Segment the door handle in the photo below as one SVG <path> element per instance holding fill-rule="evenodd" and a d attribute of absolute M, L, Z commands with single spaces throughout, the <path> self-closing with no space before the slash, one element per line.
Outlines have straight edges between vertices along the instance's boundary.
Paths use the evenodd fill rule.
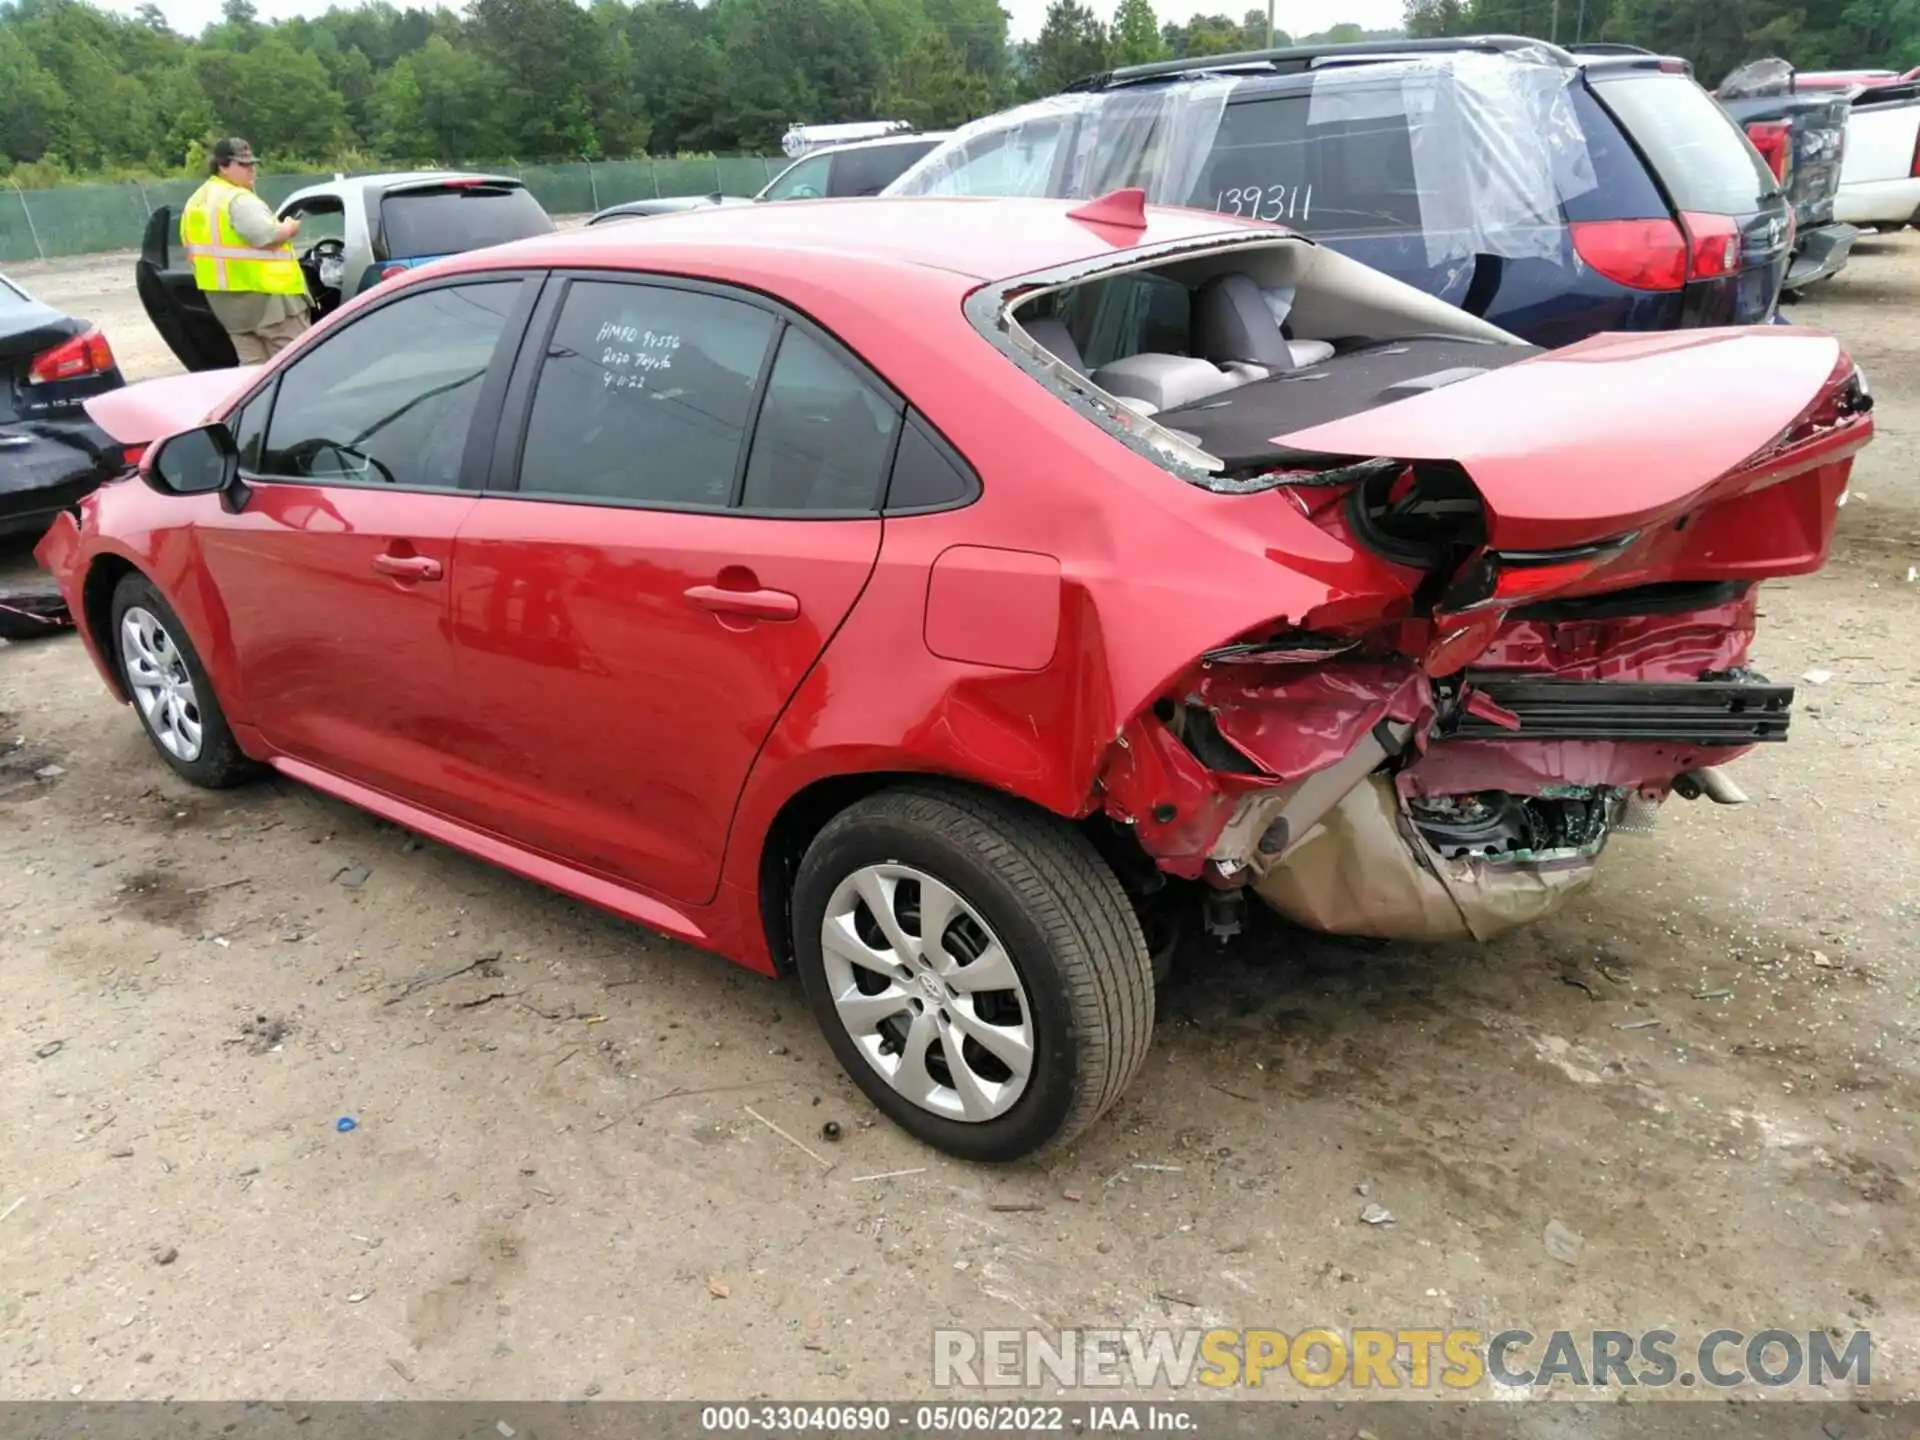
<path fill-rule="evenodd" d="M 416 581 L 441 579 L 442 567 L 437 559 L 425 556 L 382 553 L 373 558 L 372 567 L 376 572 L 399 579 Z"/>
<path fill-rule="evenodd" d="M 710 585 L 697 585 L 684 590 L 685 598 L 696 607 L 716 614 L 740 616 L 772 621 L 792 621 L 800 615 L 800 604 L 798 597 L 790 593 L 771 589 L 737 590 Z"/>

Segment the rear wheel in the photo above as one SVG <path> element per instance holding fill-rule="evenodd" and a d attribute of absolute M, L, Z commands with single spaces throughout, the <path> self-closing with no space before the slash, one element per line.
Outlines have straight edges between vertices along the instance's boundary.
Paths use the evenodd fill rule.
<path fill-rule="evenodd" d="M 125 686 L 150 740 L 166 762 L 182 777 L 203 788 L 227 788 L 247 780 L 257 769 L 241 752 L 215 696 L 211 681 L 176 614 L 145 575 L 130 571 L 115 587 L 111 612 L 113 649 Z"/>
<path fill-rule="evenodd" d="M 1080 833 L 1051 816 L 967 790 L 930 785 L 883 792 L 853 805 L 828 824 L 809 848 L 797 877 L 793 907 L 797 964 L 811 1006 L 841 1064 L 874 1104 L 915 1137 L 959 1158 L 1010 1161 L 1073 1138 L 1111 1106 L 1138 1069 L 1150 1040 L 1154 1007 L 1152 962 L 1129 899 L 1110 869 Z"/>

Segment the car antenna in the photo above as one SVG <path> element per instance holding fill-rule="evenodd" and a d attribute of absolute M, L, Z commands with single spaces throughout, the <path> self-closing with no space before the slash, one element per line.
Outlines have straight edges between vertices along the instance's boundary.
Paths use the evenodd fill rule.
<path fill-rule="evenodd" d="M 1084 223 L 1143 231 L 1148 227 L 1145 209 L 1147 197 L 1144 188 L 1133 187 L 1114 190 L 1068 212 L 1068 217 Z"/>

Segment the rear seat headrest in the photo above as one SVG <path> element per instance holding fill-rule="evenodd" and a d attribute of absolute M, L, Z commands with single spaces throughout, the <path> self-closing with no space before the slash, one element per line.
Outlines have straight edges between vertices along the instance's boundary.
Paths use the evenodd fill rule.
<path fill-rule="evenodd" d="M 1278 372 L 1295 368 L 1295 361 L 1257 283 L 1246 273 L 1231 273 L 1206 280 L 1195 292 L 1192 305 L 1191 338 L 1194 355 L 1216 363 L 1249 362 Z"/>
<path fill-rule="evenodd" d="M 1086 365 L 1069 328 L 1065 322 L 1056 318 L 1039 318 L 1021 324 L 1030 338 L 1081 375 L 1089 374 Z"/>

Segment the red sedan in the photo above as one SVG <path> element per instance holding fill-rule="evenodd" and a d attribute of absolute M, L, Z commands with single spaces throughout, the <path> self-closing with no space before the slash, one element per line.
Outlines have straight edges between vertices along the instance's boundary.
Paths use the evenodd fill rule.
<path fill-rule="evenodd" d="M 1758 580 L 1818 568 L 1872 404 L 1859 372 L 1832 337 L 1788 327 L 1601 337 L 1550 353 L 1286 231 L 1197 212 L 1146 209 L 1133 191 L 1090 203 L 922 198 L 719 209 L 521 242 L 444 261 L 356 299 L 267 366 L 142 384 L 92 403 L 98 422 L 145 458 L 61 520 L 41 546 L 110 688 L 133 706 L 166 763 L 198 785 L 230 786 L 264 766 L 659 930 L 771 973 L 796 969 L 833 1050 L 873 1102 L 917 1137 L 960 1156 L 1008 1160 L 1073 1136 L 1115 1102 L 1147 1051 L 1169 917 L 1190 906 L 1217 936 L 1238 930 L 1248 889 L 1300 924 L 1400 938 L 1483 937 L 1546 912 L 1585 882 L 1615 829 L 1645 829 L 1668 794 L 1740 799 L 1719 765 L 1787 732 L 1792 693 L 1747 666 Z"/>

